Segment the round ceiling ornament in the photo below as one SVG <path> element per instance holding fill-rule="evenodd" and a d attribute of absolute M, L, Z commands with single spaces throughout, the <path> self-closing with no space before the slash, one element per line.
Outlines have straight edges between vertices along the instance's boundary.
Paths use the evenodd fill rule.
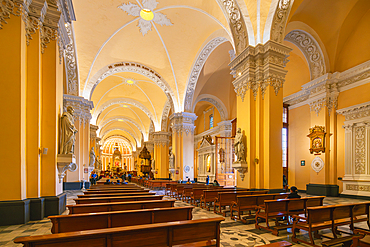
<path fill-rule="evenodd" d="M 318 173 L 323 169 L 324 165 L 324 161 L 319 157 L 315 157 L 312 162 L 311 165 L 312 169 L 316 172 Z"/>

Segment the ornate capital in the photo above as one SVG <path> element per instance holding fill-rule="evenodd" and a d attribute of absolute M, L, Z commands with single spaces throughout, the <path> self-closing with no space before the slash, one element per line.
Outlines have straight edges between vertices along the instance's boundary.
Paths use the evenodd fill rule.
<path fill-rule="evenodd" d="M 10 19 L 11 15 L 18 16 L 20 16 L 21 15 L 22 7 L 21 1 L 11 0 L 4 0 L 0 2 L 0 31 L 3 27 L 3 24 L 7 24 L 7 23 L 6 19 Z"/>
<path fill-rule="evenodd" d="M 63 104 L 65 108 L 68 106 L 72 106 L 75 112 L 75 118 L 77 118 L 85 124 L 91 123 L 90 122 L 91 118 L 91 114 L 90 112 L 93 108 L 93 102 L 87 100 L 82 97 L 70 95 L 65 94 L 64 97 Z"/>
<path fill-rule="evenodd" d="M 169 139 L 171 135 L 169 132 L 165 132 L 162 131 L 158 132 L 154 132 L 153 135 L 154 141 L 154 145 L 160 145 L 165 146 L 169 144 L 170 140 L 171 139 Z"/>
<path fill-rule="evenodd" d="M 269 86 L 273 87 L 276 95 L 283 86 L 285 80 L 285 76 L 287 72 L 284 68 L 286 66 L 288 54 L 291 50 L 290 48 L 273 41 L 269 41 L 265 44 L 259 44 L 255 47 L 249 46 L 230 63 L 230 65 L 232 73 L 236 79 L 233 81 L 234 89 L 238 96 L 240 96 L 243 102 L 245 94 L 248 90 L 252 90 L 255 101 L 258 94 L 259 88 L 263 99 L 267 87 Z"/>
<path fill-rule="evenodd" d="M 187 136 L 189 133 L 194 134 L 194 128 L 195 130 L 194 122 L 197 118 L 197 117 L 194 113 L 182 112 L 180 113 L 175 113 L 170 116 L 171 126 L 173 134 L 174 133 L 179 133 L 177 134 L 186 133 Z"/>

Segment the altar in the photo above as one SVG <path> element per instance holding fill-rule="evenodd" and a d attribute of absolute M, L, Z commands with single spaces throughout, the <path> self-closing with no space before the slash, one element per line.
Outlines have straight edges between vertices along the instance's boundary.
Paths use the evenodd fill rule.
<path fill-rule="evenodd" d="M 197 149 L 198 153 L 198 181 L 201 182 L 206 182 L 207 175 L 208 176 L 210 177 L 209 181 L 211 184 L 214 180 L 216 176 L 215 161 L 215 146 L 213 142 L 212 141 L 212 137 L 208 135 L 202 138 L 201 143 L 199 149 Z"/>

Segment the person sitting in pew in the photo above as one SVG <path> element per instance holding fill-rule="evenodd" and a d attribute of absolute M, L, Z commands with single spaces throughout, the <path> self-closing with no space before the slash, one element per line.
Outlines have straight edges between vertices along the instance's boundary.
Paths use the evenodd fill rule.
<path fill-rule="evenodd" d="M 213 186 L 220 186 L 219 182 L 215 179 L 213 183 Z"/>
<path fill-rule="evenodd" d="M 189 180 L 185 183 L 187 184 L 191 184 L 190 178 L 187 179 Z"/>
<path fill-rule="evenodd" d="M 119 179 L 118 181 L 117 179 L 116 185 L 120 185 L 121 184 Z"/>
<path fill-rule="evenodd" d="M 107 179 L 105 183 L 103 184 L 107 185 L 111 184 L 110 179 Z"/>
<path fill-rule="evenodd" d="M 300 197 L 302 196 L 298 195 L 298 191 L 297 187 L 293 186 L 290 188 L 291 193 L 289 194 L 287 198 L 302 198 Z"/>

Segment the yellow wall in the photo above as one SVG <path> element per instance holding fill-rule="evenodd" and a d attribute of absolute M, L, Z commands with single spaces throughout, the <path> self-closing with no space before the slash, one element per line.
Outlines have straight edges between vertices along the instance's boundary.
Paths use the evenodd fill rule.
<path fill-rule="evenodd" d="M 215 107 L 212 105 L 210 105 L 205 108 L 202 107 L 197 111 L 195 113 L 198 117 L 195 121 L 194 123 L 196 127 L 195 130 L 195 134 L 199 134 L 210 129 L 210 125 L 209 118 L 210 115 L 213 114 L 213 110 L 210 110 L 213 106 L 214 107 L 213 126 L 214 127 L 216 127 L 219 122 L 221 122 L 221 118 L 219 112 L 216 107 Z M 203 111 L 207 111 L 208 110 L 209 110 L 207 113 L 204 114 Z M 204 121 L 205 122 L 205 126 L 204 123 Z M 204 120 L 205 117 L 205 121 Z"/>

